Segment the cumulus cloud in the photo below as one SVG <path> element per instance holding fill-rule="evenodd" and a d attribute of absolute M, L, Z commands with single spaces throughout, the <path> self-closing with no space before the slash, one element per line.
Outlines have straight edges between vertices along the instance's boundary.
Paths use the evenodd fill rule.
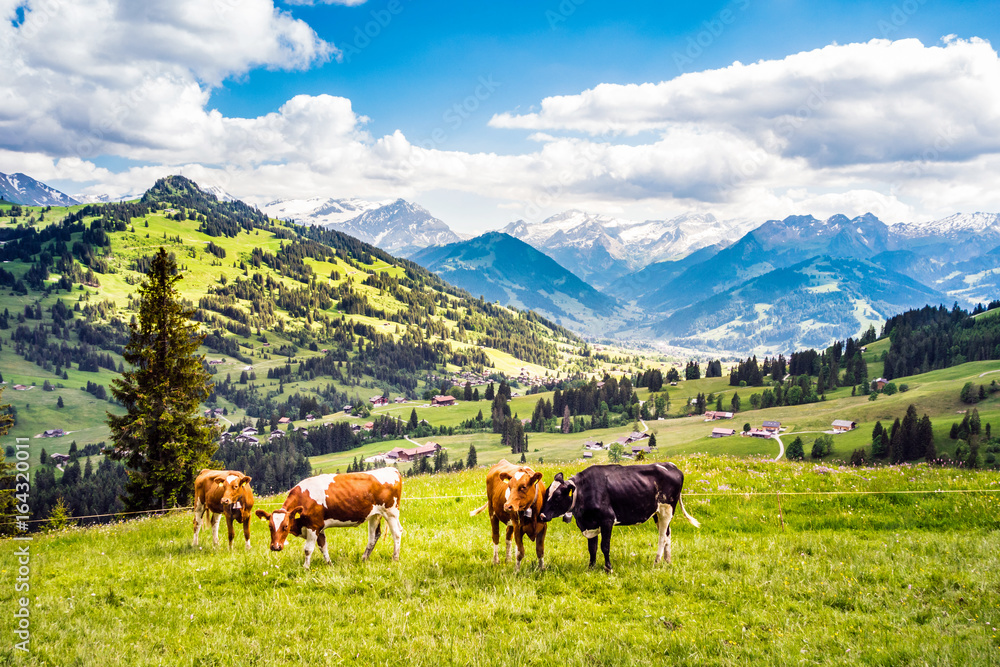
<path fill-rule="evenodd" d="M 911 40 L 835 45 L 775 60 L 687 74 L 665 82 L 634 85 L 604 84 L 578 94 L 545 99 L 533 113 L 495 115 L 489 123 L 501 141 L 505 132 L 526 132 L 538 148 L 521 154 L 471 153 L 412 142 L 399 130 L 376 138 L 351 100 L 333 95 L 296 95 L 270 113 L 248 118 L 229 117 L 209 107 L 212 89 L 257 68 L 300 70 L 337 58 L 339 52 L 304 23 L 277 9 L 270 0 L 158 0 L 136 4 L 123 0 L 0 2 L 0 77 L 0 170 L 28 172 L 37 178 L 78 182 L 84 194 L 140 193 L 158 177 L 176 172 L 252 200 L 323 195 L 418 199 L 428 192 L 458 191 L 483 198 L 506 215 L 536 219 L 566 207 L 664 217 L 684 212 L 712 212 L 718 217 L 778 217 L 793 213 L 856 215 L 871 210 L 890 223 L 975 208 L 1000 210 L 1000 197 L 989 177 L 1000 164 L 1000 67 L 997 54 L 984 40 L 949 38 L 932 48 Z M 124 158 L 140 165 L 113 171 L 99 166 L 101 155 Z"/>

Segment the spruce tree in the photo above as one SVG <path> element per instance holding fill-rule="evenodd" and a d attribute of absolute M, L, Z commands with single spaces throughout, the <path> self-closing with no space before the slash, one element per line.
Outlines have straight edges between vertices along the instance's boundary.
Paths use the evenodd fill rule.
<path fill-rule="evenodd" d="M 470 445 L 466 461 L 466 467 L 471 469 L 477 466 L 477 453 L 474 445 Z"/>
<path fill-rule="evenodd" d="M 419 424 L 418 417 L 414 407 L 411 411 L 411 414 L 409 418 L 408 427 L 410 430 L 414 430 L 418 428 Z"/>
<path fill-rule="evenodd" d="M 937 458 L 937 454 L 933 436 L 933 428 L 932 423 L 928 415 L 924 414 L 918 425 L 918 448 L 921 450 L 919 455 L 922 455 L 928 462 Z"/>
<path fill-rule="evenodd" d="M 209 396 L 212 389 L 211 377 L 204 368 L 204 356 L 195 354 L 205 336 L 198 332 L 198 324 L 191 319 L 194 311 L 182 305 L 176 284 L 181 279 L 174 258 L 161 247 L 153 259 L 146 277 L 139 289 L 139 316 L 129 325 L 130 337 L 122 355 L 130 367 L 118 378 L 112 380 L 112 395 L 127 410 L 122 416 L 107 413 L 113 441 L 112 457 L 125 462 L 129 477 L 122 500 L 129 510 L 163 508 L 189 504 L 193 495 L 194 478 L 201 469 L 213 466 L 212 456 L 216 450 L 215 431 L 210 421 L 199 414 L 199 404 Z"/>

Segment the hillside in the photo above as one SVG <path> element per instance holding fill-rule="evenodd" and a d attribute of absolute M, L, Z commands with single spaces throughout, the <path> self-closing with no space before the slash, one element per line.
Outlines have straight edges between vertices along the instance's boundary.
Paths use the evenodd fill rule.
<path fill-rule="evenodd" d="M 184 277 L 178 286 L 209 334 L 204 346 L 217 382 L 212 405 L 228 409 L 228 421 L 298 412 L 307 396 L 324 415 L 383 391 L 414 397 L 440 391 L 443 379 L 460 370 L 515 376 L 568 373 L 593 366 L 593 360 L 579 356 L 584 344 L 572 333 L 534 314 L 482 302 L 416 265 L 339 232 L 279 223 L 241 202 L 220 202 L 185 178 L 175 177 L 159 180 L 140 200 L 121 204 L 76 206 L 48 211 L 24 207 L 20 216 L 0 218 L 0 287 L 0 367 L 4 382 L 35 387 L 30 391 L 5 393 L 18 409 L 18 423 L 11 435 L 29 437 L 53 427 L 69 430 L 80 445 L 107 439 L 102 412 L 116 407 L 98 398 L 97 385 L 106 390 L 120 366 L 126 323 L 136 308 L 131 295 L 143 274 L 146 258 L 162 245 L 176 256 Z M 66 451 L 66 439 L 44 443 L 53 451 Z M 67 406 L 64 413 L 54 406 L 59 397 Z M 41 391 L 47 380 L 55 391 Z"/>
<path fill-rule="evenodd" d="M 585 332 L 600 332 L 606 328 L 606 320 L 616 318 L 617 305 L 613 299 L 602 294 L 553 260 L 524 242 L 502 233 L 490 232 L 473 239 L 438 247 L 427 248 L 412 255 L 411 259 L 437 274 L 449 282 L 492 301 L 534 311 L 575 330 Z"/>
<path fill-rule="evenodd" d="M 78 201 L 55 189 L 22 173 L 6 174 L 0 172 L 0 200 L 11 203 L 32 206 L 67 206 L 78 204 Z"/>

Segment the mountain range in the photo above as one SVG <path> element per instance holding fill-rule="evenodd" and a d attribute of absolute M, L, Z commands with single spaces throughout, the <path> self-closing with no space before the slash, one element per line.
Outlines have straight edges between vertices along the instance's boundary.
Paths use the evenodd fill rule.
<path fill-rule="evenodd" d="M 595 337 L 622 337 L 728 351 L 782 351 L 848 337 L 898 312 L 927 304 L 958 302 L 965 306 L 993 300 L 1000 291 L 1000 215 L 989 213 L 956 214 L 937 221 L 887 225 L 870 213 L 852 218 L 838 214 L 822 220 L 806 214 L 760 222 L 742 219 L 718 220 L 710 215 L 694 214 L 640 222 L 570 210 L 533 224 L 520 220 L 473 239 L 465 240 L 421 206 L 402 200 L 372 202 L 359 199 L 315 198 L 271 201 L 260 208 L 269 216 L 343 232 L 391 253 L 411 259 L 475 295 L 507 305 L 535 310 L 559 323 Z M 2 181 L 22 196 L 66 196 L 19 173 Z M 233 197 L 210 189 L 205 190 L 223 202 Z"/>

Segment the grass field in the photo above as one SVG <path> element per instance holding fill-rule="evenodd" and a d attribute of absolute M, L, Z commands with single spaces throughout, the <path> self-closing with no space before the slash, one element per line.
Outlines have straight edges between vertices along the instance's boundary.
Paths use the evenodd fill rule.
<path fill-rule="evenodd" d="M 996 474 L 914 466 L 819 473 L 813 465 L 744 458 L 689 456 L 674 459 L 685 472 L 686 509 L 703 523 L 699 530 L 681 519 L 673 523 L 673 565 L 653 566 L 656 531 L 652 524 L 615 528 L 612 548 L 613 574 L 586 570 L 586 543 L 575 526 L 552 522 L 546 550 L 547 570 L 538 572 L 531 548 L 519 576 L 510 564 L 492 565 L 487 517 L 467 515 L 481 501 L 485 469 L 404 481 L 402 561 L 391 563 L 389 541 L 380 541 L 369 563 L 359 562 L 365 539 L 362 529 L 329 529 L 332 567 L 315 558 L 312 570 L 302 569 L 301 541 L 292 537 L 285 552 L 269 553 L 264 523 L 253 524 L 251 551 L 190 547 L 191 512 L 94 528 L 79 528 L 39 535 L 30 543 L 31 649 L 26 655 L 5 642 L 0 651 L 4 664 L 45 665 L 367 664 L 384 665 L 637 665 L 660 664 L 695 665 L 987 665 L 1000 663 L 1000 494 Z M 0 551 L 0 573 L 11 583 L 17 566 L 10 541 Z M 929 494 L 793 495 L 797 492 L 921 491 Z M 0 589 L 1 608 L 14 610 L 13 584 Z M 574 471 L 578 466 L 541 466 L 548 482 L 557 470 Z M 273 508 L 281 498 L 258 499 L 258 507 Z M 991 490 L 995 493 L 946 493 L 965 489 Z M 782 491 L 780 517 L 775 490 Z"/>

